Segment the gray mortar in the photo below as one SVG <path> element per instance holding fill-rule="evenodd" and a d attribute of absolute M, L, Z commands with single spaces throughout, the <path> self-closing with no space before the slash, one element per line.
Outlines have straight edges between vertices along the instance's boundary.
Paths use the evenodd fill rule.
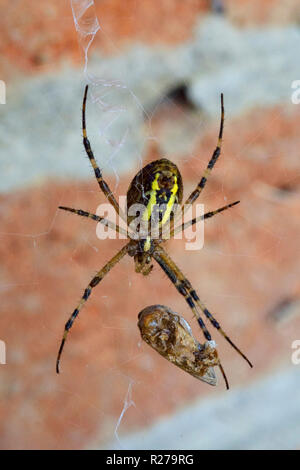
<path fill-rule="evenodd" d="M 299 366 L 292 366 L 285 370 L 280 370 L 270 376 L 245 387 L 233 388 L 217 397 L 202 399 L 178 411 L 172 415 L 160 419 L 149 428 L 127 435 L 119 435 L 119 441 L 105 445 L 105 449 L 119 449 L 121 444 L 123 449 L 150 449 L 154 450 L 163 449 L 177 450 L 190 449 L 232 449 L 237 450 L 252 449 L 294 449 L 299 448 L 300 440 L 300 400 L 299 396 L 300 380 Z M 126 413 L 122 419 L 126 420 Z M 96 447 L 95 443 L 90 446 Z M 219 386 L 222 387 L 222 381 Z"/>
<path fill-rule="evenodd" d="M 205 116 L 205 121 L 219 114 L 219 95 L 222 90 L 225 95 L 227 116 L 233 116 L 257 106 L 271 106 L 278 103 L 291 103 L 291 82 L 300 78 L 296 50 L 300 37 L 299 27 L 291 26 L 283 28 L 239 30 L 220 17 L 210 17 L 195 28 L 193 38 L 180 46 L 171 47 L 135 45 L 123 51 L 122 55 L 110 58 L 93 55 L 89 64 L 89 72 L 108 81 L 118 79 L 125 84 L 125 88 L 112 88 L 107 102 L 126 109 L 102 137 L 100 131 L 113 115 L 88 102 L 88 131 L 101 167 L 108 173 L 120 176 L 129 171 L 135 172 L 141 165 L 149 139 L 153 138 L 150 125 L 145 125 L 144 111 L 150 113 L 157 102 L 172 88 L 179 84 L 187 83 L 189 97 Z M 0 190 L 5 191 L 42 182 L 45 178 L 80 179 L 93 176 L 82 148 L 80 114 L 84 82 L 82 71 L 65 66 L 53 75 L 46 75 L 7 85 L 7 104 L 0 106 L 1 125 L 0 130 L 1 153 L 0 162 Z M 190 151 L 197 132 L 185 139 L 186 127 L 181 131 L 179 124 L 175 131 L 162 138 L 161 147 L 170 153 Z M 126 140 L 118 151 L 117 142 L 126 131 Z M 104 90 L 102 85 L 91 89 L 92 94 Z M 113 144 L 105 142 L 105 137 L 112 140 Z M 202 123 L 199 115 L 199 128 Z"/>

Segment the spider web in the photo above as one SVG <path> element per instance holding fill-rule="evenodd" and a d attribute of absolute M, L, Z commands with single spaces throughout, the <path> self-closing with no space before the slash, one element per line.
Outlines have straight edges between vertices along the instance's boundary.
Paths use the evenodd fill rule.
<path fill-rule="evenodd" d="M 279 158 L 297 148 L 295 134 L 280 135 L 281 116 L 291 113 L 290 121 L 296 120 L 295 107 L 288 109 L 290 83 L 296 79 L 295 68 L 285 66 L 285 75 L 276 70 L 279 53 L 266 64 L 265 88 L 272 87 L 269 94 L 245 79 L 246 62 L 238 61 L 238 47 L 232 49 L 234 58 L 239 64 L 242 79 L 238 80 L 229 61 L 221 75 L 212 73 L 205 80 L 200 73 L 214 68 L 226 55 L 222 47 L 210 46 L 214 39 L 207 34 L 178 46 L 150 48 L 140 44 L 122 50 L 105 30 L 105 24 L 96 16 L 94 1 L 70 0 L 74 22 L 83 55 L 83 77 L 76 78 L 79 84 L 74 85 L 72 74 L 63 76 L 73 93 L 50 78 L 44 93 L 38 82 L 27 85 L 28 105 L 26 109 L 28 140 L 32 149 L 35 139 L 35 124 L 47 109 L 55 107 L 56 120 L 47 123 L 47 130 L 38 143 L 33 167 L 27 153 L 22 149 L 23 160 L 16 170 L 15 181 L 23 184 L 25 172 L 37 173 L 37 182 L 56 184 L 57 175 L 72 183 L 48 192 L 41 186 L 36 186 L 34 201 L 24 199 L 23 204 L 29 223 L 11 220 L 4 201 L 2 206 L 5 228 L 0 234 L 5 246 L 28 253 L 14 279 L 0 283 L 3 294 L 2 312 L 9 318 L 9 296 L 14 295 L 17 312 L 28 309 L 30 316 L 14 316 L 10 324 L 5 323 L 2 331 L 8 331 L 8 363 L 14 363 L 21 384 L 27 381 L 20 370 L 31 366 L 38 378 L 35 393 L 42 395 L 40 409 L 60 410 L 60 427 L 51 441 L 51 448 L 73 441 L 75 447 L 81 447 L 83 442 L 92 447 L 133 448 L 135 442 L 127 438 L 127 432 L 150 425 L 160 417 L 167 417 L 159 431 L 168 429 L 167 416 L 185 404 L 206 396 L 209 413 L 202 408 L 197 416 L 211 422 L 204 439 L 203 429 L 197 430 L 194 441 L 210 446 L 215 438 L 214 424 L 223 428 L 232 424 L 230 412 L 243 404 L 250 425 L 251 407 L 257 398 L 252 388 L 252 402 L 245 393 L 237 393 L 229 404 L 218 405 L 218 398 L 224 399 L 221 379 L 217 390 L 200 384 L 161 358 L 141 341 L 137 327 L 137 312 L 151 303 L 165 304 L 184 316 L 201 342 L 202 337 L 184 301 L 157 267 L 148 279 L 134 274 L 132 263 L 126 258 L 95 290 L 70 333 L 62 360 L 62 375 L 53 378 L 55 355 L 64 323 L 93 275 L 125 242 L 96 239 L 94 224 L 58 212 L 57 206 L 62 205 L 91 210 L 104 200 L 95 185 L 89 163 L 78 154 L 81 147 L 80 110 L 84 84 L 89 83 L 89 100 L 87 106 L 87 130 L 97 160 L 115 194 L 125 195 L 131 177 L 152 158 L 170 157 L 183 171 L 186 197 L 197 184 L 216 144 L 219 122 L 219 92 L 225 91 L 226 124 L 224 142 L 227 162 L 220 160 L 200 200 L 211 210 L 239 197 L 242 184 L 254 181 L 236 213 L 228 212 L 205 226 L 206 246 L 201 253 L 187 253 L 181 240 L 168 244 L 168 251 L 191 281 L 210 310 L 214 312 L 232 338 L 240 345 L 240 336 L 245 351 L 263 371 L 264 364 L 255 354 L 258 338 L 265 338 L 259 355 L 266 357 L 269 367 L 277 361 L 288 370 L 290 342 L 295 338 L 295 323 L 288 323 L 277 331 L 264 325 L 267 303 L 271 318 L 280 316 L 283 311 L 297 311 L 297 267 L 292 261 L 292 242 L 289 255 L 281 256 L 292 231 L 297 232 L 296 216 L 291 224 L 289 215 L 296 214 L 297 187 L 300 173 L 295 157 Z M 268 107 L 283 101 L 287 107 L 277 109 L 261 127 L 254 125 L 256 113 L 249 115 L 256 130 L 245 137 L 243 146 L 225 148 L 245 131 L 239 125 L 239 114 L 252 100 Z M 210 326 L 210 332 L 220 347 L 224 365 L 233 388 L 250 377 L 250 371 Z M 21 331 L 16 338 L 11 331 L 27 326 L 28 317 L 31 329 L 39 333 L 32 353 L 26 360 L 27 341 Z M 287 65 L 292 61 L 296 33 L 292 31 L 285 45 Z M 181 447 L 185 425 L 174 425 L 174 446 Z M 276 374 L 275 379 L 274 408 L 285 388 Z M 38 289 L 45 283 L 49 288 L 47 303 L 52 308 L 46 311 Z M 274 266 L 283 270 L 275 276 L 274 286 L 281 286 L 280 296 L 265 279 L 273 274 Z M 244 41 L 255 42 L 269 54 L 263 39 L 250 32 Z M 22 413 L 32 418 L 34 403 L 32 391 Z M 275 146 L 267 147 L 268 155 L 263 155 L 265 142 L 274 139 L 274 127 L 279 135 Z M 223 26 L 234 45 L 239 39 L 235 29 Z M 55 268 L 46 271 L 41 267 L 50 256 L 55 258 Z M 151 430 L 140 445 L 146 448 L 155 442 Z M 33 107 L 30 98 L 38 90 L 37 95 L 44 97 L 39 106 Z M 44 156 L 46 175 L 37 171 L 40 155 Z M 286 373 L 283 379 L 296 389 L 297 381 Z M 39 230 L 29 230 L 37 214 L 39 218 Z M 10 352 L 13 341 L 20 344 L 19 352 Z M 51 349 L 45 350 L 44 337 L 51 338 Z M 4 122 L 11 128 L 14 122 L 14 113 Z M 15 142 L 9 140 L 13 155 L 18 153 Z M 236 436 L 234 432 L 226 446 L 234 446 Z M 269 207 L 268 212 L 256 211 L 260 204 Z M 278 32 L 273 44 L 285 42 Z M 82 183 L 78 175 L 89 177 L 89 184 Z M 43 429 L 40 416 L 36 419 L 37 429 Z M 8 380 L 7 388 L 14 391 L 14 383 Z M 56 402 L 51 393 L 54 388 L 59 398 Z M 52 174 L 52 159 L 58 166 Z M 64 223 L 70 231 L 62 234 Z M 36 356 L 43 358 L 43 364 L 35 360 Z M 272 361 L 275 346 L 279 351 Z M 267 63 L 262 51 L 261 63 Z M 250 170 L 254 161 L 258 170 Z M 198 80 L 188 81 L 198 73 Z M 254 422 L 248 433 L 256 430 Z M 8 181 L 3 181 L 4 189 L 8 188 Z M 73 115 L 78 117 L 74 127 Z M 291 409 L 285 407 L 286 417 Z M 4 144 L 8 138 L 2 133 Z"/>
<path fill-rule="evenodd" d="M 145 99 L 139 99 L 138 92 L 143 98 L 143 90 L 138 87 L 128 71 L 121 68 L 120 76 L 107 77 L 107 71 L 96 74 L 93 67 L 89 70 L 89 56 L 88 52 L 97 33 L 101 33 L 114 49 L 115 46 L 100 27 L 95 12 L 93 2 L 85 2 L 72 0 L 74 20 L 84 52 L 85 63 L 84 70 L 85 77 L 92 86 L 92 99 L 98 106 L 105 123 L 100 127 L 100 135 L 112 149 L 107 160 L 109 165 L 114 171 L 116 179 L 116 188 L 120 179 L 115 169 L 115 163 L 122 155 L 122 148 L 127 145 L 136 152 L 132 156 L 141 168 L 143 164 L 142 156 L 148 139 L 157 139 L 152 123 L 157 107 L 161 111 L 164 105 L 178 107 L 178 103 L 182 104 L 186 76 L 182 75 L 173 76 L 174 89 L 167 96 L 160 92 L 160 98 L 149 106 Z M 255 258 L 255 255 L 250 252 L 239 251 L 236 246 L 234 248 L 210 249 L 209 256 L 222 256 L 229 272 L 236 259 L 250 256 Z M 136 404 L 133 398 L 133 389 L 136 379 L 129 377 L 129 382 L 123 407 L 115 428 L 115 436 L 122 449 L 119 433 L 122 422 L 133 405 L 136 409 Z M 260 230 L 266 233 L 271 241 L 270 245 L 264 250 L 260 256 L 267 257 L 281 248 L 283 237 L 278 233 L 261 224 Z M 195 135 L 201 134 L 202 120 L 198 118 L 193 120 L 192 113 L 181 106 L 180 111 L 181 116 L 180 124 L 187 122 L 188 126 L 194 128 Z M 238 304 L 247 300 L 245 296 L 238 293 L 227 293 L 221 292 L 220 296 Z M 143 119 L 148 125 L 144 125 L 142 138 L 136 140 L 137 132 Z M 228 238 L 222 224 L 218 224 L 219 237 Z M 235 163 L 239 162 L 242 153 L 250 149 L 243 147 L 235 158 Z M 223 198 L 227 203 L 226 190 L 222 187 L 215 192 L 223 194 Z M 192 146 L 190 146 L 189 159 L 193 163 Z M 116 126 L 119 139 L 114 138 L 114 126 Z M 215 195 L 208 192 L 205 198 L 213 197 Z M 189 98 L 184 94 L 184 106 Z M 139 357 L 135 355 L 129 359 L 134 361 Z M 237 324 L 242 320 L 236 316 L 235 320 Z M 259 134 L 254 136 L 253 141 L 259 139 Z M 226 182 L 227 171 L 222 176 Z M 216 116 L 216 108 L 210 113 Z M 234 106 L 231 105 L 230 110 L 234 111 Z M 219 295 L 214 291 L 214 297 Z M 217 89 L 221 85 L 215 84 Z M 230 78 L 233 79 L 229 69 Z M 252 223 L 250 218 L 247 223 Z M 170 153 L 174 153 L 173 147 Z M 156 273 L 160 278 L 163 276 Z"/>
<path fill-rule="evenodd" d="M 144 148 L 147 144 L 147 140 L 156 140 L 151 127 L 151 119 L 155 112 L 155 108 L 162 104 L 158 100 L 148 112 L 144 105 L 130 86 L 136 77 L 127 77 L 129 70 L 122 67 L 119 72 L 122 77 L 111 76 L 109 71 L 89 63 L 89 58 L 91 54 L 92 45 L 97 33 L 101 33 L 112 49 L 117 48 L 106 35 L 104 30 L 100 26 L 95 11 L 94 2 L 87 0 L 71 0 L 72 9 L 75 25 L 84 56 L 84 74 L 86 81 L 90 84 L 92 100 L 101 111 L 97 115 L 98 130 L 98 137 L 101 141 L 101 148 L 108 148 L 108 155 L 106 159 L 106 165 L 113 170 L 116 180 L 115 191 L 118 187 L 119 177 L 115 164 L 122 156 L 122 149 L 127 146 L 131 150 L 133 162 L 137 160 L 139 168 L 143 168 L 143 161 L 142 156 Z M 136 405 L 132 397 L 132 389 L 135 383 L 134 379 L 128 377 L 129 383 L 124 401 L 124 405 L 117 422 L 114 433 L 119 447 L 123 448 L 118 432 L 124 419 L 131 407 Z M 172 101 L 172 97 L 164 96 L 161 100 L 175 105 Z M 138 132 L 143 121 L 148 123 L 144 127 L 142 135 Z M 137 356 L 130 357 L 130 361 L 134 361 L 140 357 L 139 353 Z M 186 113 L 186 120 L 192 121 L 188 113 Z M 157 91 L 152 91 L 152 95 L 156 95 Z"/>

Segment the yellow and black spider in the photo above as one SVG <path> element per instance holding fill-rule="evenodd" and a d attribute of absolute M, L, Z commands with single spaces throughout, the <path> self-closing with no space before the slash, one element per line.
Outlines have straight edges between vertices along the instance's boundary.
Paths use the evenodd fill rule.
<path fill-rule="evenodd" d="M 191 284 L 161 245 L 166 240 L 162 235 L 162 230 L 165 225 L 170 224 L 170 238 L 180 231 L 200 221 L 211 217 L 235 205 L 238 201 L 202 215 L 174 228 L 175 217 L 172 209 L 175 204 L 181 204 L 183 197 L 183 185 L 181 175 L 176 165 L 167 159 L 163 158 L 150 163 L 137 173 L 130 185 L 127 194 L 127 211 L 134 204 L 142 204 L 145 209 L 142 218 L 145 222 L 150 221 L 154 205 L 160 207 L 158 221 L 160 236 L 153 238 L 149 232 L 143 232 L 140 228 L 140 235 L 132 239 L 95 275 L 86 288 L 78 305 L 66 323 L 63 337 L 57 357 L 56 370 L 59 374 L 59 365 L 62 352 L 68 333 L 80 311 L 93 290 L 110 270 L 127 254 L 134 259 L 135 271 L 147 276 L 153 268 L 151 262 L 153 258 L 163 270 L 179 292 L 185 299 L 197 320 L 206 340 L 210 342 L 211 336 L 201 317 L 201 311 L 212 324 L 225 338 L 238 353 L 252 366 L 250 361 L 230 339 L 200 299 Z M 94 170 L 95 176 L 102 191 L 117 213 L 129 226 L 133 217 L 124 214 L 109 187 L 103 178 L 92 151 L 86 130 L 85 114 L 88 86 L 86 86 L 83 100 L 82 111 L 83 143 L 87 154 Z M 224 113 L 223 94 L 221 94 L 221 120 L 217 146 L 199 183 L 184 204 L 193 204 L 204 188 L 208 177 L 220 155 L 224 122 Z M 106 219 L 85 211 L 60 206 L 59 208 L 94 220 L 127 235 L 125 230 Z M 226 383 L 226 387 L 229 388 L 227 379 L 220 361 L 218 363 Z"/>

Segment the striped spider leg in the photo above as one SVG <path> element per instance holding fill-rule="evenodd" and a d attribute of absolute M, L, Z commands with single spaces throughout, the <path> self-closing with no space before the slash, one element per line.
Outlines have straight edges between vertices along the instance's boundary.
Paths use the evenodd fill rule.
<path fill-rule="evenodd" d="M 201 177 L 200 181 L 196 187 L 189 196 L 181 208 L 181 213 L 180 210 L 176 216 L 171 220 L 170 227 L 166 227 L 170 234 L 168 238 L 172 238 L 176 234 L 182 230 L 196 223 L 201 220 L 208 218 L 231 207 L 239 202 L 239 201 L 227 205 L 215 211 L 207 213 L 199 217 L 197 220 L 193 219 L 193 221 L 188 222 L 176 228 L 175 229 L 175 224 L 178 220 L 179 216 L 182 215 L 183 211 L 197 200 L 204 188 L 206 184 L 208 178 L 221 153 L 221 148 L 223 136 L 224 122 L 225 113 L 224 108 L 224 97 L 222 92 L 221 95 L 221 115 L 218 139 L 217 145 L 209 162 L 206 169 Z M 166 237 L 163 232 L 162 240 L 166 240 Z"/>
<path fill-rule="evenodd" d="M 119 216 L 126 222 L 127 220 L 126 216 L 123 212 L 115 198 L 107 183 L 103 178 L 102 173 L 98 166 L 95 158 L 88 138 L 87 139 L 86 122 L 86 115 L 85 117 L 86 104 L 88 89 L 88 85 L 86 85 L 84 95 L 82 109 L 82 120 L 83 142 L 84 146 L 89 159 L 94 170 L 95 176 L 100 188 L 108 200 L 114 208 Z"/>
<path fill-rule="evenodd" d="M 249 360 L 231 340 L 214 317 L 208 310 L 198 296 L 196 292 L 193 288 L 190 282 L 183 274 L 165 250 L 159 245 L 154 250 L 153 255 L 152 255 L 174 285 L 178 291 L 185 299 L 197 320 L 206 340 L 211 341 L 211 336 L 205 325 L 203 320 L 200 315 L 201 310 L 211 323 L 224 337 L 231 345 L 248 363 L 252 368 L 253 366 Z M 225 381 L 227 389 L 229 388 L 228 382 L 222 365 L 219 362 L 219 366 Z"/>
<path fill-rule="evenodd" d="M 224 121 L 224 102 L 223 93 L 221 93 L 221 117 L 219 133 L 217 146 L 216 147 L 204 173 L 200 181 L 195 189 L 186 200 L 184 205 L 193 204 L 198 198 L 206 185 L 207 179 L 210 174 L 220 155 L 221 151 L 221 147 L 223 135 Z"/>
<path fill-rule="evenodd" d="M 68 333 L 72 326 L 74 321 L 78 315 L 81 309 L 84 305 L 88 299 L 91 293 L 93 288 L 97 286 L 99 283 L 112 268 L 127 254 L 128 250 L 128 243 L 94 276 L 90 282 L 85 290 L 83 295 L 79 303 L 75 309 L 65 325 L 64 334 L 60 346 L 56 362 L 56 372 L 59 373 L 59 365 L 61 356 Z"/>
<path fill-rule="evenodd" d="M 59 210 L 60 209 L 73 213 L 80 216 L 89 218 L 100 223 L 105 226 L 127 237 L 128 234 L 126 230 L 119 226 L 115 224 L 109 220 L 105 218 L 91 213 L 80 209 L 76 209 L 63 206 L 59 206 Z"/>
<path fill-rule="evenodd" d="M 240 201 L 236 201 L 213 211 L 210 211 L 196 218 L 194 218 L 190 220 L 175 228 L 173 227 L 170 233 L 170 238 L 171 238 L 178 233 L 182 232 L 183 231 L 189 227 L 203 220 L 205 220 L 212 217 L 217 214 L 222 212 L 240 203 Z"/>

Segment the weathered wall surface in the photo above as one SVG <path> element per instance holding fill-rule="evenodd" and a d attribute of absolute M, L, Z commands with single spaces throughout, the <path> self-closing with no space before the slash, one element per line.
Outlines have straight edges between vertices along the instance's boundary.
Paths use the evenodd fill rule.
<path fill-rule="evenodd" d="M 96 2 L 96 10 L 101 27 L 89 52 L 89 73 L 110 80 L 121 80 L 127 87 L 113 90 L 108 114 L 88 100 L 88 130 L 100 165 L 117 194 L 124 195 L 133 175 L 149 160 L 166 155 L 181 168 L 187 194 L 195 188 L 216 144 L 219 125 L 219 95 L 224 91 L 226 116 L 222 154 L 201 198 L 207 211 L 238 199 L 242 203 L 206 222 L 204 248 L 198 252 L 184 250 L 184 241 L 168 241 L 167 249 L 228 333 L 254 363 L 252 371 L 211 326 L 210 330 L 217 343 L 232 389 L 227 393 L 220 377 L 217 389 L 201 384 L 154 353 L 139 337 L 136 314 L 148 304 L 164 304 L 184 315 L 201 341 L 201 334 L 185 303 L 157 265 L 148 279 L 134 273 L 132 259 L 124 259 L 95 290 L 68 337 L 59 377 L 55 373 L 55 360 L 64 325 L 94 273 L 123 245 L 124 241 L 98 239 L 93 221 L 58 211 L 59 204 L 94 211 L 105 198 L 100 194 L 82 147 L 80 115 L 84 83 L 82 55 L 68 2 L 22 5 L 14 10 L 8 1 L 1 23 L 1 78 L 7 83 L 7 104 L 1 105 L 0 288 L 0 337 L 7 345 L 7 365 L 0 365 L 0 448 L 30 448 L 167 447 L 170 440 L 163 441 L 164 429 L 172 429 L 171 440 L 177 448 L 189 448 L 188 432 L 192 436 L 191 447 L 207 448 L 296 448 L 299 444 L 298 398 L 300 365 L 291 365 L 292 342 L 300 338 L 299 234 L 300 226 L 299 105 L 292 103 L 292 82 L 300 79 L 296 58 L 300 18 L 296 2 L 227 1 L 224 14 L 213 15 L 206 1 L 125 2 Z M 125 109 L 111 127 L 106 119 L 114 100 L 118 110 Z M 194 429 L 201 420 L 210 421 L 205 437 Z M 240 414 L 245 410 L 245 426 L 232 413 Z M 90 97 L 103 88 L 93 82 Z M 185 430 L 190 413 L 198 418 Z M 281 396 L 289 397 L 283 408 L 279 405 Z"/>

